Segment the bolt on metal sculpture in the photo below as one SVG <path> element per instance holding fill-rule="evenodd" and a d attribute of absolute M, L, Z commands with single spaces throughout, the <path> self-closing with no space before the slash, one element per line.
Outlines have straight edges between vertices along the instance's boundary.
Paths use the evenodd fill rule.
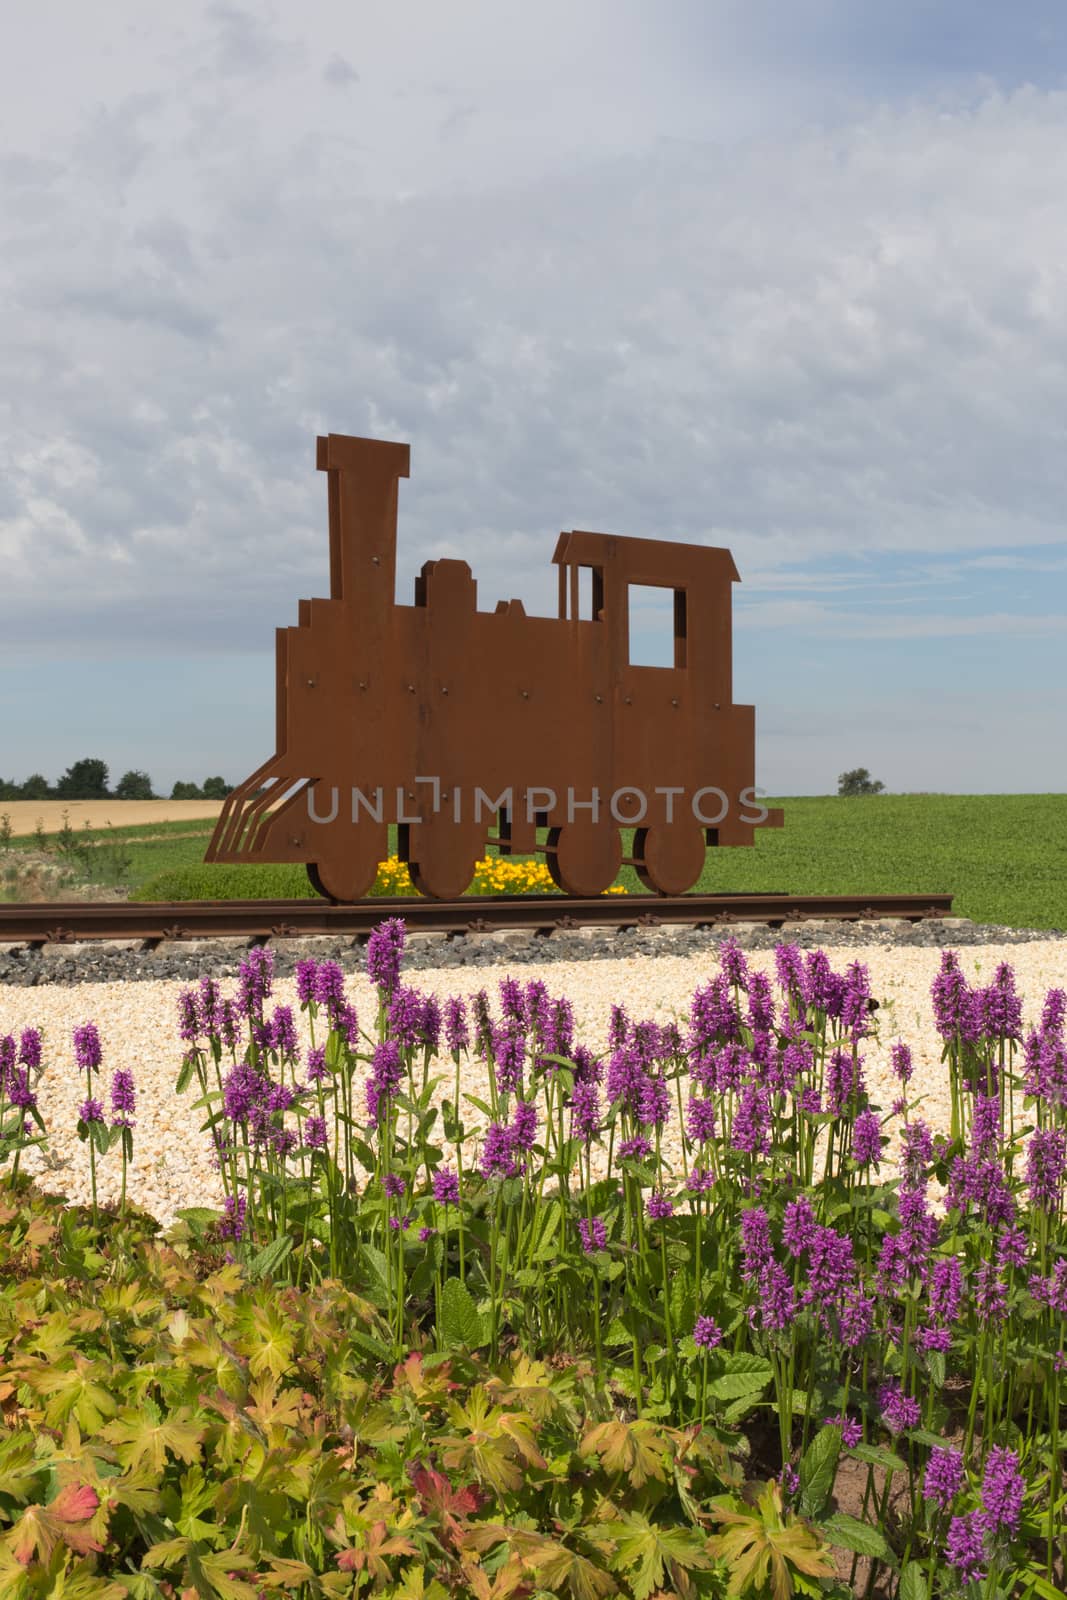
<path fill-rule="evenodd" d="M 317 441 L 317 465 L 328 477 L 331 598 L 299 601 L 298 626 L 277 630 L 277 754 L 229 795 L 207 852 L 209 862 L 305 862 L 314 887 L 336 901 L 365 897 L 388 850 L 388 825 L 397 824 L 399 852 L 421 894 L 445 900 L 461 896 L 488 844 L 504 855 L 542 854 L 555 883 L 570 896 L 591 897 L 608 889 L 626 860 L 647 888 L 665 894 L 682 894 L 701 877 L 708 845 L 752 845 L 754 826 L 781 826 L 783 814 L 762 808 L 754 796 L 754 709 L 732 704 L 731 584 L 739 578 L 728 550 L 587 532 L 561 533 L 553 559 L 559 570 L 559 619 L 528 617 L 520 600 L 501 601 L 491 613 L 476 608 L 476 585 L 466 561 L 427 561 L 416 580 L 413 606 L 394 603 L 399 478 L 409 476 L 409 446 L 332 434 Z M 673 667 L 630 663 L 630 597 L 633 586 L 673 590 Z M 621 830 L 634 828 L 632 854 L 624 858 Z M 589 616 L 578 615 L 587 592 Z"/>

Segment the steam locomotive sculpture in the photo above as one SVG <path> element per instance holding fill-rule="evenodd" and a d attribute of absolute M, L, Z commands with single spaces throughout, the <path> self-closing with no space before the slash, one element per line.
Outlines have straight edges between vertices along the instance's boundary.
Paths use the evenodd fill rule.
<path fill-rule="evenodd" d="M 611 886 L 625 858 L 653 892 L 681 894 L 701 877 L 708 845 L 752 845 L 755 826 L 781 826 L 782 814 L 759 806 L 754 789 L 754 709 L 732 704 L 731 584 L 739 578 L 728 550 L 587 532 L 561 533 L 553 559 L 559 574 L 559 619 L 526 616 L 521 600 L 501 601 L 491 613 L 477 610 L 475 582 L 466 561 L 427 561 L 415 583 L 414 605 L 394 603 L 399 478 L 409 476 L 409 446 L 332 434 L 317 441 L 317 465 L 328 477 L 331 599 L 300 600 L 297 626 L 277 630 L 277 753 L 229 795 L 206 855 L 216 862 L 304 862 L 318 892 L 341 902 L 365 897 L 388 850 L 388 825 L 397 824 L 399 852 L 421 894 L 446 900 L 461 895 L 490 843 L 505 855 L 543 854 L 555 883 L 570 896 L 595 896 Z M 630 595 L 634 585 L 673 591 L 673 667 L 630 663 Z M 632 854 L 623 858 L 622 829 L 634 828 Z M 588 617 L 579 616 L 581 596 L 588 594 Z"/>

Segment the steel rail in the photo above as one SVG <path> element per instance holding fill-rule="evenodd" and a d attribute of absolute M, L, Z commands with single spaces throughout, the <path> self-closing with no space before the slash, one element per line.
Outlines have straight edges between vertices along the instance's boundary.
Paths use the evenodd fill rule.
<path fill-rule="evenodd" d="M 383 898 L 347 905 L 315 900 L 8 904 L 0 904 L 0 944 L 18 942 L 33 944 L 118 939 L 154 941 L 237 936 L 264 939 L 301 936 L 366 934 L 385 918 L 401 916 L 410 929 L 466 934 L 518 929 L 548 931 L 594 926 L 614 928 L 678 925 L 725 927 L 741 921 L 778 925 L 805 920 L 851 921 L 884 918 L 914 921 L 951 914 L 952 894 L 894 895 L 807 895 L 738 893 L 721 895 L 611 896 L 580 900 L 561 896 L 472 897 L 450 902 L 413 898 Z"/>

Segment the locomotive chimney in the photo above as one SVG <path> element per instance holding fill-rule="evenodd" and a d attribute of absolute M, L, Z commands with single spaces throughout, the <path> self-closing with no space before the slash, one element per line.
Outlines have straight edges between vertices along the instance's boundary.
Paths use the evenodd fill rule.
<path fill-rule="evenodd" d="M 372 608 L 392 606 L 395 595 L 396 550 L 399 477 L 409 477 L 410 447 L 405 444 L 332 434 L 317 439 L 317 468 L 328 472 L 330 564 L 330 598 L 358 604 L 364 596 Z"/>

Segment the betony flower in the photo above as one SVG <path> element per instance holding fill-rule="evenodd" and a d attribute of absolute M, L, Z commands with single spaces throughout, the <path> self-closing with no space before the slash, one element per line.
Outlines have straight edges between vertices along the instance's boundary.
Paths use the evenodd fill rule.
<path fill-rule="evenodd" d="M 295 965 L 295 983 L 298 1001 L 303 1009 L 315 1003 L 316 997 L 315 993 L 318 964 L 313 958 L 306 958 L 297 961 Z"/>
<path fill-rule="evenodd" d="M 649 1198 L 647 1204 L 647 1210 L 649 1217 L 655 1220 L 664 1220 L 673 1216 L 673 1203 L 670 1198 L 659 1193 L 652 1193 Z"/>
<path fill-rule="evenodd" d="M 87 1073 L 99 1069 L 102 1059 L 102 1049 L 96 1025 L 90 1022 L 74 1029 L 73 1038 L 77 1067 Z"/>
<path fill-rule="evenodd" d="M 460 1196 L 459 1180 L 456 1172 L 446 1168 L 440 1168 L 433 1173 L 432 1186 L 435 1200 L 441 1205 L 458 1204 Z"/>
<path fill-rule="evenodd" d="M 274 963 L 273 953 L 268 946 L 258 946 L 251 949 L 238 968 L 238 1006 L 242 1015 L 249 1019 L 261 1019 L 264 1002 L 271 995 Z"/>
<path fill-rule="evenodd" d="M 126 1069 L 117 1069 L 112 1076 L 111 1089 L 111 1105 L 113 1125 L 131 1125 L 130 1118 L 136 1107 L 135 1085 L 132 1073 Z"/>
<path fill-rule="evenodd" d="M 945 1545 L 945 1555 L 949 1564 L 956 1568 L 963 1584 L 983 1581 L 985 1575 L 982 1565 L 984 1558 L 984 1518 L 981 1512 L 973 1511 L 961 1516 L 954 1516 L 950 1523 Z"/>
<path fill-rule="evenodd" d="M 101 1102 L 93 1098 L 87 1098 L 80 1107 L 78 1112 L 79 1118 L 83 1123 L 104 1122 L 104 1114 Z"/>
<path fill-rule="evenodd" d="M 787 1203 L 783 1218 L 782 1241 L 788 1253 L 797 1258 L 809 1245 L 815 1233 L 817 1225 L 813 1209 L 807 1197 L 802 1195 L 796 1200 Z"/>
<path fill-rule="evenodd" d="M 587 1254 L 592 1254 L 594 1250 L 606 1248 L 607 1240 L 606 1227 L 602 1219 L 598 1218 L 587 1219 L 581 1218 L 578 1225 L 583 1252 Z"/>
<path fill-rule="evenodd" d="M 701 1348 L 707 1350 L 715 1348 L 722 1342 L 723 1332 L 713 1318 L 709 1316 L 699 1316 L 696 1320 L 693 1332 L 694 1342 Z"/>
<path fill-rule="evenodd" d="M 639 1160 L 646 1158 L 652 1154 L 652 1146 L 649 1140 L 641 1136 L 637 1136 L 626 1141 L 621 1142 L 618 1148 L 618 1156 L 620 1160 L 630 1159 Z"/>
<path fill-rule="evenodd" d="M 902 1084 L 908 1084 L 913 1074 L 912 1054 L 909 1046 L 902 1042 L 897 1042 L 891 1048 L 890 1053 L 891 1069 Z"/>
<path fill-rule="evenodd" d="M 743 1264 L 742 1276 L 747 1280 L 755 1278 L 772 1259 L 773 1255 L 769 1229 L 769 1221 L 766 1211 L 761 1207 L 753 1207 L 742 1211 L 740 1221 Z"/>
<path fill-rule="evenodd" d="M 946 1510 L 963 1486 L 965 1474 L 962 1454 L 953 1448 L 932 1448 L 925 1470 L 922 1490 L 923 1498 L 928 1502 L 933 1502 L 942 1510 Z"/>
<path fill-rule="evenodd" d="M 527 1152 L 533 1149 L 537 1131 L 537 1114 L 535 1105 L 531 1102 L 519 1100 L 515 1106 L 510 1130 L 512 1149 Z"/>
<path fill-rule="evenodd" d="M 1017 1531 L 1026 1487 L 1025 1480 L 1020 1470 L 1019 1458 L 1014 1451 L 1008 1448 L 992 1446 L 987 1457 L 982 1487 L 982 1501 L 987 1529 L 994 1532 L 1004 1527 L 1013 1538 Z"/>
<path fill-rule="evenodd" d="M 882 1143 L 879 1119 L 874 1111 L 864 1110 L 857 1115 L 854 1123 L 852 1152 L 853 1158 L 860 1167 L 872 1166 L 879 1167 Z"/>
<path fill-rule="evenodd" d="M 22 1030 L 19 1043 L 18 1062 L 34 1073 L 40 1069 L 42 1057 L 42 1035 L 39 1029 L 31 1027 Z"/>
<path fill-rule="evenodd" d="M 842 1413 L 837 1416 L 824 1419 L 824 1426 L 840 1428 L 842 1446 L 851 1450 L 863 1441 L 863 1426 L 861 1422 Z"/>
<path fill-rule="evenodd" d="M 599 1098 L 596 1083 L 579 1081 L 575 1083 L 571 1099 L 572 1134 L 588 1144 L 598 1136 L 600 1129 L 600 1111 Z"/>
<path fill-rule="evenodd" d="M 1059 1211 L 1067 1169 L 1067 1136 L 1062 1129 L 1036 1130 L 1031 1136 L 1027 1147 L 1026 1182 L 1032 1204 L 1047 1212 Z"/>
<path fill-rule="evenodd" d="M 703 1144 L 714 1138 L 716 1126 L 716 1109 L 713 1101 L 690 1096 L 686 1112 L 686 1125 L 689 1136 L 695 1144 Z"/>
<path fill-rule="evenodd" d="M 451 998 L 446 1001 L 444 1022 L 446 1042 L 451 1053 L 459 1053 L 468 1050 L 470 1042 L 465 1002 L 459 998 Z"/>
<path fill-rule="evenodd" d="M 304 1143 L 306 1148 L 310 1150 L 327 1150 L 328 1143 L 326 1119 L 321 1116 L 314 1115 L 307 1118 L 304 1124 Z"/>
<path fill-rule="evenodd" d="M 904 1393 L 899 1383 L 891 1382 L 882 1386 L 878 1395 L 880 1411 L 890 1430 L 894 1434 L 918 1427 L 921 1417 L 921 1408 L 918 1401 Z"/>
<path fill-rule="evenodd" d="M 196 992 L 192 990 L 186 990 L 179 993 L 177 1001 L 179 1038 L 188 1043 L 195 1043 L 200 1034 L 201 1022 Z M 77 1031 L 76 1029 L 75 1041 L 77 1050 Z M 77 1065 L 82 1065 L 80 1058 Z"/>
<path fill-rule="evenodd" d="M 366 962 L 367 975 L 380 991 L 390 994 L 399 981 L 406 930 L 403 920 L 398 917 L 384 921 L 372 931 L 367 945 Z"/>
<path fill-rule="evenodd" d="M 731 937 L 724 940 L 720 943 L 718 954 L 721 972 L 729 983 L 741 989 L 747 989 L 748 985 L 749 972 L 747 960 L 737 940 Z"/>

